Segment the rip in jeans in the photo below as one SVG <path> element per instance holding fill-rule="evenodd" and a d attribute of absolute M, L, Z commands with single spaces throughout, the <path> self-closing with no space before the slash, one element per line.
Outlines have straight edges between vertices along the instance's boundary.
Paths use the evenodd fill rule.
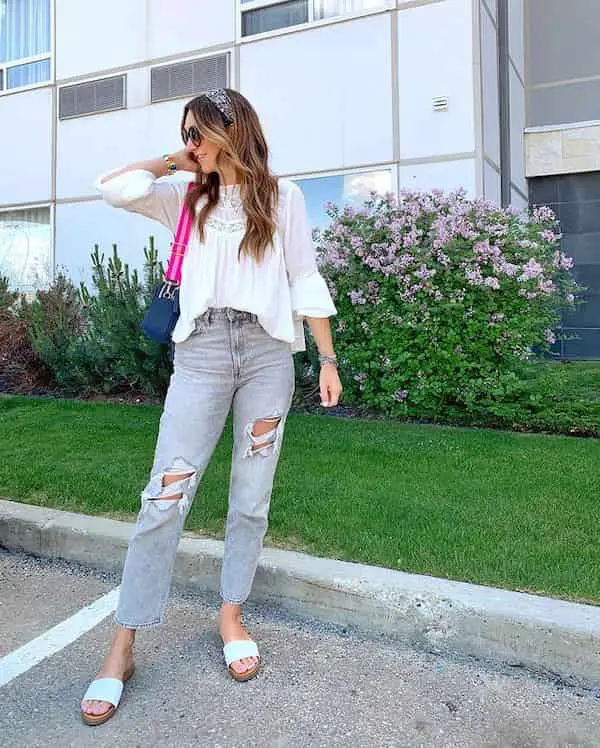
<path fill-rule="evenodd" d="M 245 458 L 250 458 L 255 456 L 268 457 L 277 452 L 281 441 L 282 433 L 282 415 L 276 415 L 258 419 L 246 426 L 245 432 L 249 439 L 250 443 L 244 454 Z"/>
<path fill-rule="evenodd" d="M 196 468 L 182 458 L 176 458 L 171 467 L 162 472 L 152 476 L 148 485 L 142 494 L 143 503 L 150 502 L 161 511 L 167 511 L 176 506 L 181 514 L 187 514 L 196 489 L 197 481 L 197 473 Z M 176 480 L 165 483 L 166 476 L 177 476 Z"/>

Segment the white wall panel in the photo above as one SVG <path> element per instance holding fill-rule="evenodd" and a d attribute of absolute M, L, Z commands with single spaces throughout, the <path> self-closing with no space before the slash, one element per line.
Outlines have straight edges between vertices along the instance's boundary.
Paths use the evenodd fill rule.
<path fill-rule="evenodd" d="M 522 210 L 528 207 L 528 201 L 517 191 L 513 189 L 511 193 L 511 206 L 516 208 Z"/>
<path fill-rule="evenodd" d="M 158 58 L 207 48 L 215 45 L 233 42 L 235 35 L 236 0 L 168 0 L 148 0 L 149 28 L 149 57 Z"/>
<path fill-rule="evenodd" d="M 49 87 L 0 98 L 0 164 L 0 205 L 4 204 L 46 201 L 51 200 L 52 124 L 52 92 Z"/>
<path fill-rule="evenodd" d="M 485 162 L 484 165 L 484 194 L 485 198 L 499 205 L 501 204 L 501 180 L 500 175 L 489 163 Z"/>
<path fill-rule="evenodd" d="M 476 163 L 474 159 L 461 160 L 400 166 L 400 184 L 401 188 L 415 189 L 427 191 L 433 189 L 453 190 L 459 187 L 464 187 L 472 198 L 476 195 Z"/>
<path fill-rule="evenodd" d="M 511 166 L 511 181 L 523 191 L 528 192 L 525 178 L 525 148 L 524 144 L 525 112 L 525 90 L 511 66 L 510 71 L 510 116 Z"/>
<path fill-rule="evenodd" d="M 144 60 L 147 56 L 147 15 L 146 0 L 103 0 L 99 2 L 76 0 L 56 0 L 56 74 L 58 80 L 66 78 L 120 67 Z"/>
<path fill-rule="evenodd" d="M 183 148 L 181 137 L 180 127 L 183 110 L 187 98 L 153 105 L 149 109 L 149 115 L 148 130 L 145 134 L 144 141 L 144 146 L 147 156 L 160 155 Z"/>
<path fill-rule="evenodd" d="M 132 214 L 120 209 L 116 209 L 101 201 L 65 204 L 56 206 L 56 264 L 58 269 L 64 269 L 72 280 L 77 284 L 82 280 L 89 286 L 91 279 L 91 266 L 90 255 L 94 245 L 98 243 L 106 258 L 112 254 L 112 244 L 117 243 L 120 258 L 129 263 L 131 269 L 136 268 L 141 269 L 144 261 L 144 246 L 148 246 L 148 237 L 154 235 L 160 259 L 166 264 L 169 255 L 171 235 L 163 226 L 144 217 Z"/>
<path fill-rule="evenodd" d="M 109 170 L 138 160 L 152 158 L 181 148 L 180 127 L 181 116 L 185 100 L 176 100 L 155 105 L 79 118 L 60 122 L 58 134 L 57 194 L 60 198 L 78 198 L 97 194 L 92 183 L 98 175 Z"/>
<path fill-rule="evenodd" d="M 474 127 L 473 40 L 472 0 L 447 0 L 443 2 L 402 9 L 398 12 L 399 38 L 400 139 L 401 158 L 412 158 L 474 151 L 475 147 Z M 432 98 L 446 95 L 449 99 L 449 111 L 436 113 L 432 107 Z"/>
<path fill-rule="evenodd" d="M 264 127 L 271 150 L 273 169 L 280 173 L 293 173 L 324 169 L 333 169 L 388 161 L 393 159 L 393 140 L 390 15 L 370 17 L 244 45 L 240 49 L 240 89 L 256 107 Z"/>
<path fill-rule="evenodd" d="M 498 165 L 500 161 L 499 101 L 498 94 L 498 55 L 496 29 L 488 14 L 482 8 L 481 20 L 482 83 L 483 95 L 484 147 L 484 153 Z"/>
<path fill-rule="evenodd" d="M 127 71 L 126 75 L 127 91 L 126 98 L 127 108 L 130 109 L 148 105 L 150 102 L 150 72 L 148 68 L 138 68 Z"/>
<path fill-rule="evenodd" d="M 94 179 L 101 173 L 137 160 L 154 155 L 148 148 L 149 136 L 149 107 L 95 115 L 60 122 L 58 129 L 57 193 L 58 199 L 80 197 L 97 194 L 92 186 Z"/>
<path fill-rule="evenodd" d="M 524 79 L 524 0 L 509 0 L 509 50 L 511 58 L 521 77 Z"/>

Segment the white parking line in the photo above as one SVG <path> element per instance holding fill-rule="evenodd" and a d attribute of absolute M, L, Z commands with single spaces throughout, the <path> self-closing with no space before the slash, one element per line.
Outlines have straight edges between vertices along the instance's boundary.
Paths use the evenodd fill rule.
<path fill-rule="evenodd" d="M 46 658 L 57 653 L 94 627 L 114 611 L 118 602 L 119 586 L 93 603 L 87 606 L 69 618 L 50 629 L 48 631 L 0 659 L 0 688 L 18 676 L 24 673 Z"/>

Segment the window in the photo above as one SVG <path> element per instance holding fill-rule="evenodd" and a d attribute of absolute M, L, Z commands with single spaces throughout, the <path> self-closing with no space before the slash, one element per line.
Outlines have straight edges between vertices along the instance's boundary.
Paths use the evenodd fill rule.
<path fill-rule="evenodd" d="M 309 22 L 309 0 L 291 0 L 287 2 L 279 3 L 260 8 L 247 10 L 242 13 L 242 36 L 247 36 Z"/>
<path fill-rule="evenodd" d="M 0 275 L 8 277 L 12 288 L 28 293 L 48 285 L 52 276 L 52 236 L 49 206 L 0 212 Z"/>
<path fill-rule="evenodd" d="M 298 178 L 294 180 L 302 190 L 305 197 L 308 212 L 313 228 L 325 229 L 330 220 L 326 213 L 325 204 L 330 201 L 341 206 L 348 204 L 356 208 L 360 207 L 373 191 L 382 195 L 394 191 L 392 169 L 386 168 L 372 171 L 358 172 L 311 178 Z"/>
<path fill-rule="evenodd" d="M 248 36 L 306 23 L 340 16 L 349 15 L 376 10 L 394 6 L 394 0 L 240 0 L 242 20 L 241 31 L 242 36 Z"/>
<path fill-rule="evenodd" d="M 0 0 L 0 92 L 47 81 L 51 79 L 51 0 Z"/>

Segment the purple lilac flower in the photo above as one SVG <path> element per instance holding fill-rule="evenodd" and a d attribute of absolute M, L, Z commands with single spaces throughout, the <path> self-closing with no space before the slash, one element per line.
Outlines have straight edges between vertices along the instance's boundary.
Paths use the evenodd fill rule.
<path fill-rule="evenodd" d="M 363 294 L 361 290 L 353 290 L 347 293 L 350 298 L 350 300 L 353 305 L 358 305 L 358 304 L 362 305 L 366 304 L 366 299 Z"/>
<path fill-rule="evenodd" d="M 416 270 L 414 274 L 422 281 L 426 281 L 435 274 L 435 270 L 429 269 L 423 263 L 418 270 Z"/>
<path fill-rule="evenodd" d="M 536 278 L 543 273 L 543 268 L 535 259 L 531 258 L 528 263 L 523 266 L 523 272 L 521 276 L 519 276 L 519 281 L 526 281 L 531 279 Z"/>
<path fill-rule="evenodd" d="M 552 344 L 556 343 L 556 337 L 554 333 L 550 328 L 546 328 L 544 331 L 544 336 L 547 343 L 552 345 Z"/>
<path fill-rule="evenodd" d="M 552 221 L 552 222 L 556 221 L 556 216 L 554 212 L 549 207 L 545 206 L 538 206 L 533 209 L 532 214 L 532 220 L 537 223 L 542 223 Z"/>
<path fill-rule="evenodd" d="M 509 277 L 513 277 L 519 269 L 518 265 L 508 262 L 505 258 L 501 257 L 495 262 L 493 267 L 495 272 L 499 274 L 503 274 Z"/>
<path fill-rule="evenodd" d="M 499 290 L 500 289 L 500 285 L 499 281 L 496 277 L 490 276 L 485 279 L 485 285 L 495 290 Z"/>
<path fill-rule="evenodd" d="M 552 280 L 540 280 L 538 284 L 538 288 L 541 292 L 545 294 L 549 294 L 553 293 L 556 289 Z"/>
<path fill-rule="evenodd" d="M 565 270 L 570 270 L 573 266 L 573 258 L 568 256 L 563 253 L 560 253 L 559 268 Z"/>
<path fill-rule="evenodd" d="M 479 286 L 484 284 L 484 280 L 480 270 L 477 268 L 474 270 L 468 270 L 465 272 L 465 276 L 468 282 L 472 285 Z"/>
<path fill-rule="evenodd" d="M 554 244 L 561 240 L 562 235 L 560 233 L 556 233 L 550 229 L 545 229 L 540 232 L 540 238 L 547 243 Z"/>

